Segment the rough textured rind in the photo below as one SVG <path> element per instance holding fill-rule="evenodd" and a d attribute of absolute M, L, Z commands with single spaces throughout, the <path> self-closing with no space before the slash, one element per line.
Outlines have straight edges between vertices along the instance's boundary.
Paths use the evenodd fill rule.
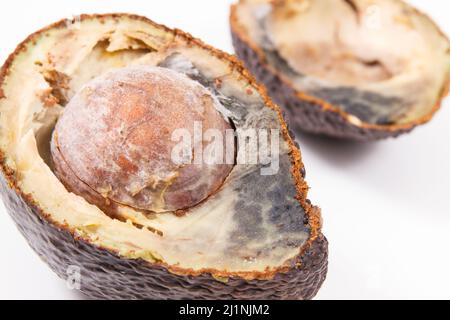
<path fill-rule="evenodd" d="M 80 239 L 75 238 L 66 229 L 57 227 L 44 218 L 39 210 L 34 207 L 7 184 L 6 179 L 1 178 L 2 195 L 5 205 L 20 231 L 25 237 L 30 245 L 58 276 L 64 279 L 68 277 L 67 270 L 68 266 L 79 266 L 81 273 L 81 291 L 89 297 L 100 299 L 309 299 L 315 296 L 325 278 L 327 270 L 327 262 L 328 244 L 326 239 L 323 235 L 319 235 L 306 252 L 297 258 L 298 266 L 285 273 L 278 273 L 272 280 L 247 280 L 236 278 L 231 278 L 224 282 L 216 280 L 209 274 L 202 274 L 198 276 L 186 276 L 169 273 L 164 267 L 150 264 L 142 260 L 132 260 L 124 259 L 108 251 L 94 246 Z"/>
<path fill-rule="evenodd" d="M 402 125 L 379 125 L 366 123 L 358 121 L 358 125 L 352 123 L 352 116 L 327 102 L 298 91 L 281 79 L 277 72 L 269 65 L 262 51 L 248 39 L 238 21 L 235 11 L 238 6 L 234 5 L 231 9 L 230 21 L 232 41 L 237 55 L 259 82 L 265 85 L 270 97 L 283 108 L 286 113 L 292 128 L 311 133 L 359 141 L 373 141 L 401 135 L 409 132 L 419 125 L 427 123 L 440 108 L 441 102 L 448 92 L 448 88 L 441 94 L 441 98 L 429 114 L 418 120 Z"/>
<path fill-rule="evenodd" d="M 298 191 L 297 199 L 305 210 L 311 230 L 310 238 L 291 262 L 290 266 L 283 266 L 276 270 L 261 274 L 255 273 L 253 277 L 230 273 L 225 277 L 214 277 L 214 270 L 199 271 L 171 268 L 161 263 L 150 263 L 140 259 L 126 259 L 117 252 L 93 245 L 75 233 L 69 226 L 56 223 L 48 213 L 44 212 L 31 195 L 23 193 L 18 184 L 17 173 L 7 164 L 5 152 L 0 149 L 0 165 L 3 173 L 0 178 L 1 194 L 7 210 L 30 245 L 47 264 L 63 279 L 67 278 L 67 266 L 79 266 L 81 273 L 81 289 L 88 297 L 118 299 L 300 299 L 308 299 L 313 298 L 324 281 L 327 271 L 328 242 L 321 232 L 320 210 L 312 206 L 306 198 L 308 187 L 303 179 L 304 171 L 300 153 L 290 135 L 277 107 L 269 99 L 263 90 L 256 85 L 254 80 L 236 59 L 207 45 L 180 30 L 172 30 L 139 16 L 123 14 L 108 14 L 106 15 L 82 15 L 79 19 L 115 19 L 125 16 L 132 19 L 143 21 L 183 39 L 189 45 L 198 46 L 218 58 L 223 59 L 246 80 L 259 91 L 269 107 L 278 112 L 284 138 L 290 145 L 292 165 L 292 175 Z M 47 27 L 29 36 L 9 57 L 0 71 L 0 99 L 6 98 L 1 88 L 11 69 L 15 57 L 40 35 L 53 28 L 64 28 L 67 22 L 63 20 Z"/>

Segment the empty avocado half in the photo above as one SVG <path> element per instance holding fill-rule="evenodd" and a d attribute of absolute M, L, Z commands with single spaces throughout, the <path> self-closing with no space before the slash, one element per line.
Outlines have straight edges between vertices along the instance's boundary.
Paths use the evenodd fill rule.
<path fill-rule="evenodd" d="M 334 137 L 365 141 L 397 136 L 429 121 L 439 108 L 443 98 L 448 92 L 450 80 L 450 45 L 448 40 L 431 19 L 400 0 L 242 0 L 231 8 L 231 32 L 236 53 L 259 81 L 265 84 L 271 97 L 285 109 L 293 128 L 305 131 Z"/>
<path fill-rule="evenodd" d="M 62 278 L 69 278 L 72 265 L 80 269 L 80 290 L 89 297 L 119 299 L 308 299 L 314 296 L 325 279 L 327 268 L 327 241 L 321 232 L 320 210 L 309 203 L 300 152 L 289 132 L 279 110 L 236 59 L 207 45 L 179 30 L 172 30 L 139 16 L 123 14 L 83 15 L 73 21 L 60 21 L 29 36 L 8 58 L 0 73 L 0 140 L 2 196 L 7 209 L 21 232 L 41 258 Z M 197 139 L 192 148 L 204 148 L 208 159 L 230 158 L 223 162 L 177 162 L 168 154 L 178 150 L 184 159 L 193 153 L 178 146 L 171 133 L 181 133 L 177 138 L 196 133 L 195 124 L 212 133 L 208 141 Z M 229 142 L 235 142 L 230 150 L 208 149 L 209 141 L 231 131 Z M 258 149 L 247 148 L 247 141 L 259 141 Z M 247 132 L 243 141 L 237 132 Z"/>

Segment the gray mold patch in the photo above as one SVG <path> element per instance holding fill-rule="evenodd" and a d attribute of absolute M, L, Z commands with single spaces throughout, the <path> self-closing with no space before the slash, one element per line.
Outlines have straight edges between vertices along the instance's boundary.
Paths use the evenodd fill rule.
<path fill-rule="evenodd" d="M 283 242 L 288 243 L 297 242 L 299 233 L 309 233 L 309 228 L 305 212 L 299 202 L 296 198 L 297 190 L 291 179 L 287 178 L 291 176 L 291 163 L 289 155 L 283 155 L 280 160 L 280 168 L 278 174 L 266 176 L 255 174 L 248 174 L 240 177 L 239 181 L 235 182 L 235 190 L 239 195 L 239 199 L 236 203 L 234 213 L 235 220 L 239 222 L 239 227 L 229 241 L 240 243 L 236 239 L 254 240 L 258 239 L 262 239 L 268 234 L 259 226 L 263 225 L 277 234 L 283 236 Z M 251 217 L 242 217 L 248 213 Z"/>
<path fill-rule="evenodd" d="M 211 91 L 211 92 L 219 101 L 226 110 L 230 111 L 230 116 L 234 122 L 238 122 L 247 116 L 248 111 L 245 105 L 235 97 L 223 95 L 214 83 L 213 79 L 209 79 L 200 72 L 190 60 L 178 53 L 172 53 L 157 66 L 168 68 L 183 73 L 193 80 L 198 82 Z"/>
<path fill-rule="evenodd" d="M 211 85 L 209 80 L 204 76 L 200 72 L 194 65 L 190 60 L 183 56 L 179 53 L 173 53 L 165 58 L 165 59 L 157 65 L 160 67 L 167 68 L 184 74 L 206 87 L 210 87 Z"/>
<path fill-rule="evenodd" d="M 338 87 L 336 88 L 322 88 L 316 89 L 310 92 L 313 95 L 341 108 L 348 113 L 353 115 L 365 122 L 376 124 L 385 125 L 393 124 L 404 115 L 405 110 L 405 106 L 402 100 L 396 97 L 392 97 L 384 96 L 380 94 L 368 91 L 358 90 L 351 87 Z"/>

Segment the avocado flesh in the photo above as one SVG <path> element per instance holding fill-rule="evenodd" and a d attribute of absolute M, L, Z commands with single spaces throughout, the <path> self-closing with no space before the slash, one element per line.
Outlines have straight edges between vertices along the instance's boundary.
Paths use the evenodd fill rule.
<path fill-rule="evenodd" d="M 250 278 L 266 274 L 281 267 L 291 267 L 291 262 L 300 252 L 312 235 L 305 210 L 297 199 L 299 191 L 291 171 L 292 162 L 290 145 L 280 136 L 280 171 L 274 176 L 261 176 L 259 165 L 236 165 L 219 192 L 180 217 L 172 213 L 148 214 L 122 206 L 119 211 L 122 219 L 113 219 L 81 197 L 68 192 L 52 172 L 49 150 L 49 137 L 58 116 L 63 109 L 63 99 L 56 99 L 56 90 L 68 99 L 88 80 L 112 69 L 141 64 L 165 66 L 187 74 L 209 88 L 221 102 L 224 114 L 231 119 L 237 128 L 251 127 L 281 129 L 278 112 L 268 107 L 258 91 L 226 63 L 217 57 L 208 54 L 206 50 L 187 45 L 182 39 L 142 21 L 122 17 L 113 19 L 86 19 L 72 28 L 49 29 L 24 51 L 17 56 L 11 72 L 3 84 L 4 99 L 0 100 L 0 146 L 6 156 L 5 164 L 15 172 L 18 186 L 25 194 L 29 194 L 43 211 L 57 224 L 66 226 L 78 236 L 88 242 L 116 253 L 125 258 L 141 258 L 149 262 L 167 265 L 169 270 L 189 270 L 192 275 L 208 268 L 215 275 L 238 273 Z M 68 87 L 51 87 L 44 75 L 51 69 L 70 78 Z M 57 101 L 52 106 L 48 101 Z"/>
<path fill-rule="evenodd" d="M 416 11 L 401 1 L 395 0 L 368 1 L 364 0 L 343 1 L 323 0 L 312 1 L 306 0 L 277 1 L 278 5 L 272 5 L 270 0 L 248 0 L 239 2 L 236 9 L 236 17 L 245 30 L 247 38 L 264 53 L 265 58 L 281 78 L 295 89 L 312 97 L 320 99 L 351 115 L 348 120 L 357 125 L 364 123 L 379 125 L 402 125 L 425 117 L 433 111 L 447 89 L 450 78 L 450 46 L 448 41 L 431 20 Z"/>

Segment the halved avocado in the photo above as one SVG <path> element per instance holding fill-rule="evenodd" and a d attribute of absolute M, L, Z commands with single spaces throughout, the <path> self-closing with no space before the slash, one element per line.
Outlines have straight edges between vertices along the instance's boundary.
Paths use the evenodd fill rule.
<path fill-rule="evenodd" d="M 441 101 L 448 92 L 450 80 L 450 45 L 448 40 L 431 19 L 400 0 L 241 0 L 238 4 L 232 5 L 230 18 L 233 43 L 237 54 L 259 81 L 265 84 L 271 97 L 285 109 L 295 129 L 334 137 L 365 141 L 397 136 L 429 121 L 440 107 Z"/>
<path fill-rule="evenodd" d="M 139 16 L 124 14 L 83 15 L 74 22 L 60 21 L 34 33 L 18 46 L 5 63 L 0 73 L 0 140 L 2 197 L 9 213 L 30 245 L 59 276 L 66 279 L 69 266 L 79 266 L 81 273 L 81 291 L 89 297 L 119 299 L 307 299 L 314 297 L 324 280 L 327 269 L 327 241 L 321 232 L 320 210 L 309 203 L 300 152 L 289 133 L 278 107 L 272 103 L 255 81 L 235 58 L 208 46 L 179 30 L 172 30 Z M 127 67 L 136 68 L 165 68 L 188 77 L 209 91 L 221 105 L 221 111 L 237 128 L 279 129 L 279 169 L 276 174 L 261 175 L 262 164 L 235 164 L 218 191 L 196 205 L 179 212 L 155 212 L 139 210 L 120 204 L 113 215 L 79 195 L 69 192 L 55 174 L 50 148 L 51 136 L 57 120 L 73 97 L 93 78 L 99 79 L 110 71 Z M 244 151 L 238 145 L 237 156 Z"/>

